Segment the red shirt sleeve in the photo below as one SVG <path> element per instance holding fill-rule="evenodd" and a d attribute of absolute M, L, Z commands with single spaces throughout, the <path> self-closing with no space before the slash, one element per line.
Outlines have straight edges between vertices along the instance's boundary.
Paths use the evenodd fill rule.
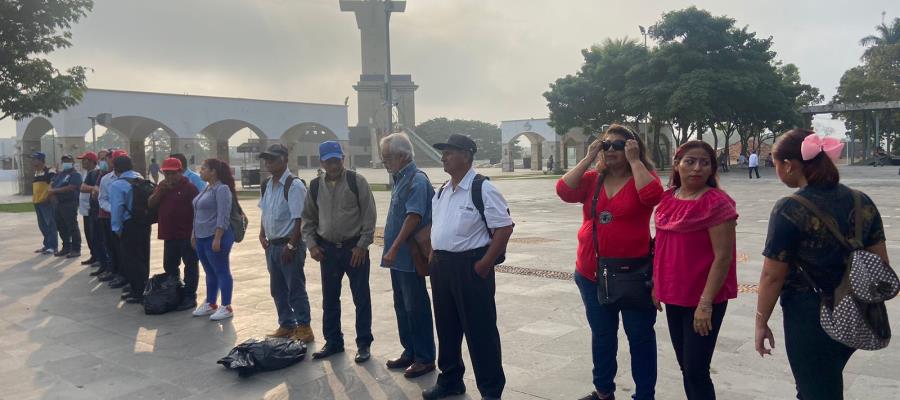
<path fill-rule="evenodd" d="M 563 201 L 569 203 L 585 203 L 592 194 L 595 187 L 598 175 L 597 170 L 590 170 L 581 176 L 578 186 L 574 188 L 569 187 L 562 178 L 559 179 L 556 186 L 557 196 Z"/>
<path fill-rule="evenodd" d="M 654 207 L 660 203 L 664 190 L 659 177 L 655 172 L 651 172 L 655 179 L 639 190 L 638 193 L 639 202 L 646 207 Z"/>

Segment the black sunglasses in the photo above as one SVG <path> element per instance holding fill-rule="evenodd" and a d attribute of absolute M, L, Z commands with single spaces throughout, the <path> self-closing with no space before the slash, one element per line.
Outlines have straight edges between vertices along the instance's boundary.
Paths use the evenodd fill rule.
<path fill-rule="evenodd" d="M 601 142 L 602 150 L 607 152 L 611 147 L 613 150 L 622 151 L 625 147 L 626 141 L 622 140 L 608 141 L 609 140 Z"/>

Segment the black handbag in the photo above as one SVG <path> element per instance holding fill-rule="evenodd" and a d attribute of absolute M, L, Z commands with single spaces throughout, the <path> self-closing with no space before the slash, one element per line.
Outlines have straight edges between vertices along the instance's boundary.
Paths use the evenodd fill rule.
<path fill-rule="evenodd" d="M 635 258 L 600 258 L 597 239 L 597 206 L 599 195 L 604 178 L 600 174 L 592 202 L 591 217 L 593 230 L 592 235 L 594 254 L 597 260 L 597 292 L 598 300 L 601 305 L 613 306 L 619 309 L 654 309 L 655 307 L 652 301 L 652 293 L 653 251 L 654 243 L 651 239 L 647 257 Z"/>

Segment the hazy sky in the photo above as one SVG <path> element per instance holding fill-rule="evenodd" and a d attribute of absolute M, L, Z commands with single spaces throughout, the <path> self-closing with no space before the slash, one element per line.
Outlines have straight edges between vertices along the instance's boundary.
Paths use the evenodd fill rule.
<path fill-rule="evenodd" d="M 548 112 L 542 94 L 554 79 L 576 71 L 582 62 L 580 50 L 609 37 L 640 37 L 638 25 L 652 25 L 664 12 L 695 5 L 717 15 L 728 15 L 762 36 L 772 36 L 779 60 L 797 64 L 805 81 L 816 86 L 830 99 L 844 70 L 858 64 L 863 48 L 858 45 L 859 38 L 873 33 L 885 10 L 889 19 L 900 15 L 900 2 L 875 0 L 836 1 L 770 0 L 745 1 L 731 0 L 672 1 L 526 0 L 408 0 L 406 12 L 392 18 L 392 58 L 394 74 L 411 74 L 417 85 L 417 122 L 440 116 L 498 122 L 505 119 L 544 118 Z M 359 34 L 352 14 L 339 12 L 338 0 L 96 0 L 94 11 L 72 29 L 74 46 L 50 56 L 59 68 L 80 64 L 94 68 L 89 77 L 89 87 L 330 103 L 339 104 L 350 95 L 350 124 L 356 124 L 354 85 L 360 72 Z M 14 123 L 0 122 L 0 137 L 14 136 Z"/>

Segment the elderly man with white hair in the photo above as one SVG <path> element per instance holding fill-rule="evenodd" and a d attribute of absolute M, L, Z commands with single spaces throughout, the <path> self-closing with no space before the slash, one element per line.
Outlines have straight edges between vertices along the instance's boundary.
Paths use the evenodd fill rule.
<path fill-rule="evenodd" d="M 420 251 L 415 237 L 427 237 L 431 223 L 431 200 L 435 192 L 428 178 L 414 163 L 414 152 L 409 138 L 403 133 L 395 133 L 383 138 L 380 143 L 381 156 L 385 167 L 393 176 L 394 183 L 389 211 L 384 231 L 384 253 L 381 266 L 390 269 L 400 341 L 404 350 L 399 358 L 389 360 L 386 364 L 389 369 L 405 369 L 404 377 L 414 378 L 435 371 L 435 346 L 430 299 L 426 288 L 425 277 L 426 273 L 421 262 L 417 271 L 414 257 L 428 257 L 428 244 Z"/>

